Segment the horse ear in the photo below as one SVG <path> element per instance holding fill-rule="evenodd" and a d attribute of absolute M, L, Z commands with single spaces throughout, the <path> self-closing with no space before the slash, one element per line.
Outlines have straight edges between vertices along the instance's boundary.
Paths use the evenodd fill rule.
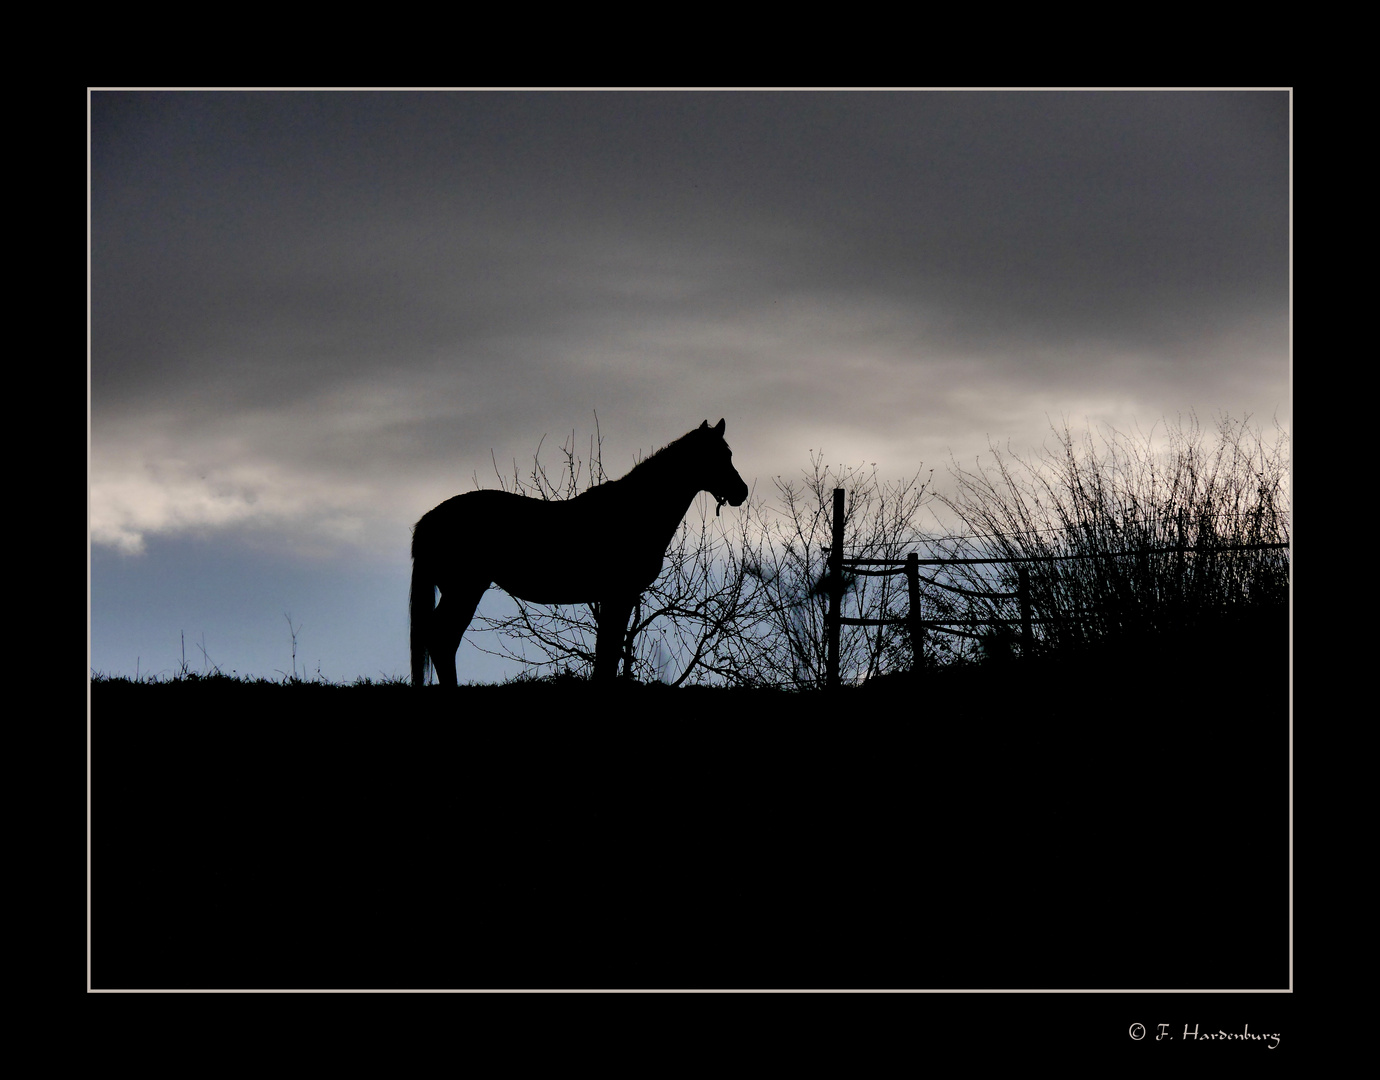
<path fill-rule="evenodd" d="M 725 419 L 721 418 L 714 430 L 716 434 L 722 437 L 725 429 Z M 707 420 L 706 422 L 705 421 L 707 427 Z"/>

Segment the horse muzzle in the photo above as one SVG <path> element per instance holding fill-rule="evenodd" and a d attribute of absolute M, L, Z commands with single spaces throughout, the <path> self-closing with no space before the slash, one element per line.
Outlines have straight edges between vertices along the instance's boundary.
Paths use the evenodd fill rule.
<path fill-rule="evenodd" d="M 740 506 L 747 498 L 749 491 L 745 483 L 739 481 L 739 491 L 731 495 L 723 495 L 716 492 L 711 492 L 717 502 L 716 511 L 716 516 L 718 516 L 725 502 L 734 507 Z"/>

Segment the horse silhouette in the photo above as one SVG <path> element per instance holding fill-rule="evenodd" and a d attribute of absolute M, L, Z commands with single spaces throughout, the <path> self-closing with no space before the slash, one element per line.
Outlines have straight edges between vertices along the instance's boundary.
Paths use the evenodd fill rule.
<path fill-rule="evenodd" d="M 410 609 L 411 674 L 414 687 L 424 686 L 430 662 L 441 686 L 456 687 L 456 652 L 483 594 L 493 583 L 518 599 L 540 604 L 598 604 L 594 679 L 601 682 L 615 677 L 631 612 L 640 595 L 659 576 L 667 548 L 696 494 L 707 489 L 721 505 L 741 506 L 750 492 L 732 463 L 722 418 L 713 429 L 706 422 L 636 465 L 628 474 L 564 501 L 545 501 L 499 490 L 478 490 L 450 498 L 424 515 L 413 528 Z"/>

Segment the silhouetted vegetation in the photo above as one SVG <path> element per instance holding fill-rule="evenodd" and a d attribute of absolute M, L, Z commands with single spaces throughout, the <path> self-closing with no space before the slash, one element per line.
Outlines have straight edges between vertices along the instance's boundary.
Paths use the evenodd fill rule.
<path fill-rule="evenodd" d="M 820 454 L 799 480 L 776 478 L 773 505 L 754 496 L 726 523 L 700 499 L 667 554 L 665 568 L 634 612 L 624 673 L 639 681 L 809 688 L 825 685 L 826 563 L 834 487 L 848 490 L 845 551 L 851 557 L 897 559 L 916 549 L 926 558 L 1016 560 L 1002 565 L 959 564 L 925 569 L 921 589 L 923 618 L 947 627 L 926 632 L 922 653 L 928 671 L 966 663 L 1006 663 L 1022 654 L 1019 601 L 974 594 L 1018 592 L 1020 569 L 1028 573 L 1036 653 L 1048 655 L 1176 638 L 1185 646 L 1221 631 L 1278 637 L 1286 634 L 1289 558 L 1288 543 L 1288 438 L 1281 433 L 1271 442 L 1246 420 L 1221 419 L 1211 434 L 1191 418 L 1138 439 L 1113 431 L 1077 436 L 1065 425 L 1045 452 L 1028 457 L 993 447 L 993 464 L 968 470 L 952 464 L 953 493 L 937 496 L 920 476 L 890 484 L 863 467 L 826 467 Z M 520 604 L 517 616 L 485 622 L 500 633 L 502 654 L 528 664 L 534 674 L 587 670 L 593 659 L 595 609 Z M 855 683 L 912 668 L 914 653 L 903 623 L 844 627 L 841 634 L 841 681 Z M 568 498 L 604 478 L 600 450 L 593 442 L 587 462 L 575 455 L 573 434 L 556 482 L 536 458 L 528 479 L 513 476 L 511 489 L 546 499 Z M 856 619 L 900 620 L 909 609 L 903 576 L 876 577 L 845 574 L 844 615 Z M 920 513 L 937 497 L 962 534 L 935 536 L 920 529 Z"/>
<path fill-rule="evenodd" d="M 1041 455 L 1027 457 L 993 448 L 994 465 L 969 471 L 953 465 L 956 493 L 941 498 L 967 534 L 934 542 L 945 558 L 1024 560 L 1014 565 L 947 567 L 947 579 L 974 589 L 1015 592 L 1020 567 L 1028 573 L 1037 651 L 1045 654 L 1182 636 L 1196 641 L 1203 633 L 1231 628 L 1285 636 L 1290 563 L 1287 547 L 1262 547 L 1289 542 L 1288 438 L 1281 432 L 1270 442 L 1251 423 L 1223 417 L 1211 436 L 1195 420 L 1168 425 L 1158 447 L 1151 436 L 1136 439 L 1114 431 L 1078 438 L 1065 426 Z M 927 595 L 926 615 L 1016 620 L 1021 615 L 1016 600 L 980 601 L 936 593 Z M 1015 640 L 1007 625 L 986 633 L 989 654 L 1009 654 Z"/>

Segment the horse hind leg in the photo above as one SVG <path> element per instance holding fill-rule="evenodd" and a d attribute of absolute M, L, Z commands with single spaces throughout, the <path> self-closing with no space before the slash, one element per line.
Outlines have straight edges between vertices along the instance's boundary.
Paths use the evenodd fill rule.
<path fill-rule="evenodd" d="M 593 675 L 593 681 L 600 683 L 612 681 L 617 677 L 619 663 L 622 658 L 627 637 L 628 624 L 636 598 L 630 599 L 623 598 L 615 600 L 606 600 L 601 603 L 596 639 L 596 651 Z"/>
<path fill-rule="evenodd" d="M 438 684 L 447 688 L 454 688 L 458 685 L 456 655 L 463 635 L 470 624 L 479 603 L 488 587 L 488 582 L 473 584 L 441 586 L 441 596 L 431 619 L 427 649 L 435 669 Z"/>

